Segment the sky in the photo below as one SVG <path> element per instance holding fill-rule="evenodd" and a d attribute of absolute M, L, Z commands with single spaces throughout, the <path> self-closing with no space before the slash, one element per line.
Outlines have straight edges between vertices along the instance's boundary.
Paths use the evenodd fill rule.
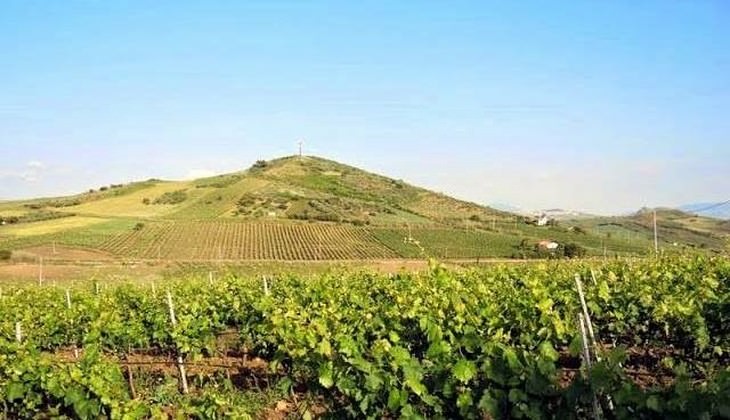
<path fill-rule="evenodd" d="M 70 194 L 103 185 L 152 178 L 183 179 L 244 169 L 256 160 L 296 154 L 298 140 L 304 139 L 304 153 L 329 158 L 482 204 L 507 204 L 525 209 L 564 208 L 603 214 L 621 214 L 642 207 L 730 200 L 730 2 L 718 1 L 403 1 L 324 2 L 320 1 L 70 1 L 5 0 L 0 3 L 0 199 Z"/>

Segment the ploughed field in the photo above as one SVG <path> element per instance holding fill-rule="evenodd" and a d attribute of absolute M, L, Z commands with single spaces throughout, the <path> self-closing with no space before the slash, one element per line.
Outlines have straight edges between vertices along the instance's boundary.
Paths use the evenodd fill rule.
<path fill-rule="evenodd" d="M 34 415 L 97 418 L 197 417 L 274 418 L 293 416 L 444 418 L 593 418 L 598 410 L 605 418 L 719 418 L 730 415 L 730 262 L 725 259 L 679 257 L 671 258 L 604 262 L 553 262 L 528 265 L 497 266 L 471 271 L 451 271 L 433 262 L 427 271 L 389 276 L 365 272 L 334 272 L 313 277 L 296 276 L 257 278 L 193 276 L 170 283 L 108 286 L 92 283 L 70 290 L 55 286 L 3 288 L 0 300 L 0 403 L 9 418 Z M 584 292 L 585 308 L 581 302 L 576 274 Z M 182 366 L 189 391 L 182 392 Z"/>

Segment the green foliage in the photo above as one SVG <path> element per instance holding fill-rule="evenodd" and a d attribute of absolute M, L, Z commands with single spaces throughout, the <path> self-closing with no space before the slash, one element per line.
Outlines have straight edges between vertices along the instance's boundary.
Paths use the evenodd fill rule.
<path fill-rule="evenodd" d="M 566 244 L 562 246 L 563 255 L 568 258 L 577 258 L 582 257 L 586 255 L 586 249 L 578 244 L 572 242 Z"/>
<path fill-rule="evenodd" d="M 151 204 L 166 204 L 171 205 L 178 204 L 183 202 L 187 199 L 187 195 L 184 189 L 171 192 L 167 192 L 156 198 Z"/>
<path fill-rule="evenodd" d="M 23 223 L 29 223 L 48 220 L 52 220 L 61 218 L 74 216 L 74 213 L 70 213 L 45 210 L 35 210 L 37 211 L 32 211 L 19 216 L 12 216 L 0 217 L 0 223 L 12 224 Z"/>
<path fill-rule="evenodd" d="M 372 228 L 372 232 L 376 238 L 390 248 L 396 250 L 402 257 L 417 258 L 421 256 L 420 250 L 412 245 L 407 239 L 409 235 L 420 243 L 428 256 L 440 258 L 466 258 L 489 257 L 508 257 L 512 255 L 517 242 L 517 238 L 493 232 L 470 230 L 452 229 L 428 227 L 405 227 L 401 229 Z"/>
<path fill-rule="evenodd" d="M 587 233 L 584 228 L 583 228 L 579 226 L 574 226 L 570 229 L 575 233 L 584 235 L 587 234 Z"/>
<path fill-rule="evenodd" d="M 264 169 L 268 166 L 268 162 L 264 160 L 257 160 L 252 166 L 251 168 L 255 170 L 259 170 Z"/>
<path fill-rule="evenodd" d="M 12 251 L 10 250 L 0 249 L 0 261 L 5 261 L 10 260 L 10 259 L 12 256 Z"/>
<path fill-rule="evenodd" d="M 149 287 L 125 285 L 96 294 L 94 289 L 74 291 L 68 308 L 63 290 L 50 287 L 5 290 L 0 301 L 0 400 L 11 417 L 25 417 L 34 413 L 82 418 L 150 416 L 154 406 L 129 399 L 119 367 L 96 350 L 120 354 L 136 349 L 153 349 L 161 354 L 179 353 L 189 360 L 216 353 L 216 337 L 225 330 L 236 329 L 245 348 L 270 362 L 271 371 L 281 375 L 285 388 L 307 389 L 337 418 L 486 418 L 589 418 L 594 391 L 603 402 L 610 395 L 616 418 L 719 418 L 727 413 L 730 379 L 726 358 L 730 337 L 727 308 L 730 303 L 730 264 L 726 259 L 668 258 L 654 260 L 600 263 L 551 262 L 514 266 L 496 266 L 477 271 L 451 271 L 432 261 L 427 272 L 392 276 L 335 272 L 312 278 L 294 276 L 271 279 L 265 294 L 259 278 L 186 279 L 168 284 L 177 314 L 177 327 L 171 327 L 164 292 L 153 293 Z M 587 304 L 598 336 L 603 342 L 618 344 L 588 373 L 565 381 L 564 371 L 581 363 L 568 349 L 581 342 L 575 319 L 580 307 L 573 275 L 583 276 Z M 206 392 L 179 404 L 181 412 L 208 418 L 248 414 L 230 411 L 234 401 L 216 392 Z M 624 367 L 641 362 L 627 350 L 672 351 L 660 362 L 640 365 L 658 378 L 670 376 L 670 382 L 652 387 L 639 386 Z M 40 351 L 51 352 L 73 346 L 84 348 L 84 359 L 74 364 L 61 364 Z M 14 322 L 22 323 L 26 335 L 21 345 L 14 342 Z"/>

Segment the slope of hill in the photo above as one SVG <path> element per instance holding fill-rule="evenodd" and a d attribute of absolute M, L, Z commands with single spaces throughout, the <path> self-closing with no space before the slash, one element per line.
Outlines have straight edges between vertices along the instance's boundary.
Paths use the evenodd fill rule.
<path fill-rule="evenodd" d="M 730 247 L 730 222 L 691 214 L 675 209 L 657 208 L 657 235 L 659 244 L 662 249 L 684 248 L 707 249 L 718 251 L 727 251 Z M 594 234 L 614 238 L 624 238 L 628 241 L 653 248 L 654 231 L 653 226 L 653 215 L 654 209 L 643 208 L 633 214 L 626 216 L 604 217 L 596 217 L 572 221 L 585 230 Z"/>
<path fill-rule="evenodd" d="M 123 185 L 112 185 L 73 196 L 0 203 L 0 249 L 20 249 L 50 244 L 62 257 L 64 247 L 83 248 L 122 258 L 196 260 L 319 260 L 415 257 L 425 254 L 444 258 L 507 257 L 530 253 L 538 241 L 548 239 L 561 243 L 576 242 L 598 256 L 606 252 L 622 254 L 642 254 L 649 248 L 648 239 L 641 240 L 572 228 L 573 223 L 561 222 L 561 226 L 537 227 L 521 216 L 453 198 L 333 161 L 315 157 L 286 157 L 268 161 L 258 161 L 248 170 L 190 181 L 163 181 L 154 179 Z M 689 242 L 713 227 L 699 222 L 695 228 L 687 226 Z M 713 239 L 707 246 L 720 249 L 724 244 Z"/>
<path fill-rule="evenodd" d="M 715 202 L 697 203 L 680 206 L 679 210 L 692 214 L 696 214 L 707 217 L 711 217 L 726 220 L 730 220 L 730 201 L 726 201 L 722 202 Z"/>

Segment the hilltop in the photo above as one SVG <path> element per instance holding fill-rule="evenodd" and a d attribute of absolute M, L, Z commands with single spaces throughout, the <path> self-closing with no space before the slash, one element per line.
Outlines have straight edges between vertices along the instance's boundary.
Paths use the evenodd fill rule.
<path fill-rule="evenodd" d="M 91 257 L 191 260 L 309 260 L 394 258 L 417 257 L 424 254 L 446 258 L 509 257 L 530 255 L 538 241 L 545 240 L 578 244 L 592 253 L 643 254 L 651 246 L 651 235 L 638 215 L 636 220 L 621 220 L 635 237 L 614 236 L 606 231 L 602 220 L 593 219 L 554 223 L 549 226 L 536 226 L 526 217 L 454 198 L 337 162 L 313 156 L 290 156 L 267 161 L 261 160 L 241 171 L 188 181 L 166 181 L 155 179 L 132 183 L 103 186 L 77 195 L 0 203 L 0 249 L 11 249 L 20 255 L 53 255 L 63 249 L 62 255 L 83 250 Z M 690 226 L 683 225 L 671 239 L 696 246 L 695 236 L 702 236 L 711 249 L 724 249 L 726 242 L 715 237 L 715 227 L 704 222 Z"/>

